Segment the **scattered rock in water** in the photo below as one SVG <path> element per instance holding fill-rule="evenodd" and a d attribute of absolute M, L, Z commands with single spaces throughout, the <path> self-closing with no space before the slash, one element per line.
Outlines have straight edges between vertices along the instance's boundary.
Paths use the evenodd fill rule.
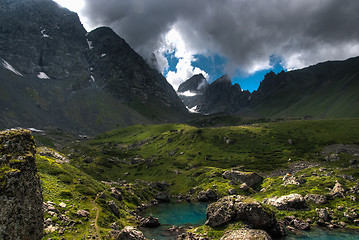
<path fill-rule="evenodd" d="M 311 194 L 307 194 L 307 196 L 306 194 L 304 198 L 308 203 L 308 201 L 313 202 L 316 204 L 323 204 L 327 203 L 328 200 L 326 196 L 324 195 Z"/>
<path fill-rule="evenodd" d="M 256 173 L 252 172 L 245 172 L 233 170 L 228 170 L 223 173 L 223 178 L 235 181 L 241 183 L 245 183 L 249 186 L 247 187 L 252 187 L 262 182 L 263 181 L 263 177 L 262 177 Z"/>
<path fill-rule="evenodd" d="M 266 199 L 263 200 L 263 203 L 266 204 L 271 205 L 279 209 L 280 210 L 296 210 L 305 208 L 305 200 L 302 195 L 298 194 L 289 194 L 291 195 L 280 196 L 282 197 L 277 197 Z"/>
<path fill-rule="evenodd" d="M 219 240 L 269 240 L 273 239 L 268 235 L 268 233 L 262 230 L 244 229 L 238 229 L 240 230 L 235 230 L 227 233 Z"/>
<path fill-rule="evenodd" d="M 121 230 L 115 238 L 117 240 L 147 240 L 144 236 L 142 232 L 138 230 L 131 226 L 128 226 Z"/>
<path fill-rule="evenodd" d="M 152 228 L 160 226 L 160 224 L 159 219 L 154 217 L 151 214 L 150 216 L 146 218 L 142 218 L 140 221 L 140 226 L 143 227 Z"/>
<path fill-rule="evenodd" d="M 220 199 L 216 202 L 209 205 L 206 212 L 207 218 L 206 225 L 213 227 L 221 226 L 233 220 L 242 221 L 250 226 L 255 229 L 261 229 L 266 231 L 272 236 L 284 236 L 284 231 L 278 223 L 273 213 L 269 209 L 265 209 L 260 203 L 255 200 L 247 198 L 238 195 L 236 196 L 228 196 Z"/>

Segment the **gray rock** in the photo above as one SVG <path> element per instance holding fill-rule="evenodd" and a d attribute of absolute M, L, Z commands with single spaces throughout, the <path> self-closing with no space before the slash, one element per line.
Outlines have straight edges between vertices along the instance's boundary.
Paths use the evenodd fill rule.
<path fill-rule="evenodd" d="M 268 235 L 268 233 L 262 230 L 244 229 L 238 229 L 240 230 L 235 230 L 227 233 L 220 239 L 223 240 L 269 240 L 273 239 Z"/>
<path fill-rule="evenodd" d="M 317 208 L 316 210 L 318 217 L 326 222 L 328 222 L 330 219 L 330 217 L 327 209 L 325 208 Z"/>
<path fill-rule="evenodd" d="M 225 171 L 222 176 L 226 179 L 232 180 L 241 183 L 246 183 L 249 187 L 253 187 L 254 185 L 258 184 L 263 181 L 263 177 L 253 172 L 244 172 L 233 170 L 228 170 L 230 171 Z"/>
<path fill-rule="evenodd" d="M 168 192 L 160 192 L 155 195 L 155 199 L 159 201 L 160 202 L 169 202 L 170 200 L 170 196 Z"/>
<path fill-rule="evenodd" d="M 266 231 L 272 236 L 281 236 L 284 234 L 283 230 L 277 221 L 273 213 L 269 209 L 265 209 L 260 203 L 255 200 L 243 197 L 244 196 L 237 196 L 228 196 L 220 199 L 216 202 L 209 205 L 206 212 L 207 218 L 206 224 L 212 227 L 216 227 L 228 223 L 233 220 L 237 221 L 241 221 L 256 229 L 261 229 Z"/>
<path fill-rule="evenodd" d="M 292 210 L 303 209 L 305 206 L 305 200 L 302 195 L 298 194 L 289 194 L 291 195 L 280 196 L 282 197 L 277 197 L 266 199 L 263 202 L 263 203 L 274 206 L 279 209 L 282 210 Z"/>
<path fill-rule="evenodd" d="M 91 214 L 87 211 L 82 209 L 77 211 L 77 215 L 78 217 L 89 218 L 87 217 Z"/>
<path fill-rule="evenodd" d="M 344 197 L 344 194 L 346 191 L 338 181 L 337 181 L 332 190 L 330 194 L 334 197 Z"/>
<path fill-rule="evenodd" d="M 213 190 L 209 189 L 205 190 L 207 191 L 200 191 L 197 198 L 198 200 L 203 202 L 216 200 L 217 199 L 217 195 Z"/>
<path fill-rule="evenodd" d="M 317 204 L 324 204 L 328 202 L 326 201 L 328 201 L 326 196 L 324 195 L 312 194 L 308 194 L 306 195 L 305 195 L 304 199 L 307 201 L 313 202 Z"/>
<path fill-rule="evenodd" d="M 156 218 L 151 215 L 150 216 L 146 218 L 142 218 L 140 221 L 140 226 L 143 227 L 152 228 L 157 227 L 161 225 L 158 218 Z"/>
<path fill-rule="evenodd" d="M 126 226 L 115 238 L 115 240 L 146 240 L 146 239 L 141 231 L 138 230 L 131 226 Z"/>
<path fill-rule="evenodd" d="M 11 130 L 0 132 L 0 157 L 1 167 L 6 171 L 0 171 L 0 239 L 18 239 L 37 240 L 42 238 L 43 234 L 44 221 L 43 212 L 43 202 L 42 191 L 35 161 L 35 141 L 29 130 Z"/>
<path fill-rule="evenodd" d="M 209 200 L 207 195 L 205 191 L 200 191 L 198 194 L 198 198 L 197 196 L 198 201 L 200 201 L 205 202 Z"/>

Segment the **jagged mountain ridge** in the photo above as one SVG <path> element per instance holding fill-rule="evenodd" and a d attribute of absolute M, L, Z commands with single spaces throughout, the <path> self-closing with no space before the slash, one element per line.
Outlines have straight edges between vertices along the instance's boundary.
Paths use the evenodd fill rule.
<path fill-rule="evenodd" d="M 250 93 L 247 91 L 242 91 L 238 84 L 232 85 L 231 80 L 226 76 L 222 77 L 206 87 L 202 94 L 195 93 L 190 96 L 182 97 L 180 92 L 178 93 L 188 108 L 195 107 L 198 112 L 206 114 L 223 113 L 239 115 L 245 117 L 298 117 L 311 116 L 317 118 L 342 118 L 359 117 L 359 108 L 354 106 L 359 106 L 359 97 L 357 93 L 359 90 L 359 57 L 355 57 L 344 61 L 330 61 L 322 63 L 302 69 L 288 72 L 283 71 L 277 74 L 273 72 L 269 72 L 261 83 L 257 91 Z"/>
<path fill-rule="evenodd" d="M 177 121 L 187 118 L 187 111 L 171 86 L 162 75 L 152 68 L 120 37 L 115 34 L 111 29 L 103 27 L 87 33 L 76 14 L 60 6 L 51 0 L 2 0 L 0 5 L 0 82 L 2 86 L 0 100 L 0 112 L 3 117 L 0 121 L 0 128 L 6 128 L 18 126 L 43 128 L 48 127 L 58 127 L 73 131 L 94 134 L 118 127 L 142 123 Z M 12 73 L 11 68 L 16 69 Z"/>

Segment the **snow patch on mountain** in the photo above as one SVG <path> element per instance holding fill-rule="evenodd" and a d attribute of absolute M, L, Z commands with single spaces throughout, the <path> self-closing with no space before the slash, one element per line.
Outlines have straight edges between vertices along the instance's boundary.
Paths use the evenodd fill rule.
<path fill-rule="evenodd" d="M 187 107 L 185 108 L 187 108 L 189 112 L 194 113 L 199 113 L 198 108 L 197 110 L 198 106 L 197 105 L 191 108 Z"/>
<path fill-rule="evenodd" d="M 101 58 L 106 56 L 106 54 L 102 54 L 101 57 Z"/>
<path fill-rule="evenodd" d="M 13 67 L 6 61 L 4 59 L 0 59 L 1 60 L 0 62 L 3 67 L 7 69 L 20 76 L 24 76 L 22 74 Z"/>
<path fill-rule="evenodd" d="M 46 29 L 42 29 L 44 30 L 41 30 L 41 33 L 44 38 L 50 38 L 50 36 L 46 34 L 45 33 Z"/>
<path fill-rule="evenodd" d="M 50 77 L 48 77 L 46 73 L 42 72 L 38 72 L 40 73 L 36 76 L 40 79 L 50 79 Z"/>
<path fill-rule="evenodd" d="M 88 46 L 90 50 L 93 49 L 93 45 L 91 40 L 90 42 L 88 39 L 86 39 L 88 44 Z"/>

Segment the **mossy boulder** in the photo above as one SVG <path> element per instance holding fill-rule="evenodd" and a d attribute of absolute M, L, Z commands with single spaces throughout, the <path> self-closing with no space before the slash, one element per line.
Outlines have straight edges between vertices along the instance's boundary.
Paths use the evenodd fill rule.
<path fill-rule="evenodd" d="M 21 129 L 22 130 L 13 130 L 0 132 L 0 194 L 0 239 L 19 239 L 36 240 L 41 239 L 43 232 L 43 200 L 40 179 L 38 175 L 34 157 L 35 151 L 35 142 L 30 131 Z"/>
<path fill-rule="evenodd" d="M 256 173 L 252 172 L 245 172 L 233 170 L 228 170 L 223 173 L 223 178 L 235 181 L 239 183 L 246 183 L 248 187 L 252 187 L 262 182 L 263 181 L 263 177 L 262 177 Z"/>
<path fill-rule="evenodd" d="M 206 214 L 207 214 L 207 218 L 206 225 L 213 227 L 221 226 L 228 223 L 232 221 L 240 221 L 248 225 L 252 228 L 265 230 L 267 232 L 272 236 L 283 236 L 284 234 L 282 227 L 278 223 L 275 217 L 273 212 L 254 199 L 247 198 L 239 195 L 235 195 L 231 196 L 228 196 L 220 199 L 216 202 L 208 206 Z"/>

